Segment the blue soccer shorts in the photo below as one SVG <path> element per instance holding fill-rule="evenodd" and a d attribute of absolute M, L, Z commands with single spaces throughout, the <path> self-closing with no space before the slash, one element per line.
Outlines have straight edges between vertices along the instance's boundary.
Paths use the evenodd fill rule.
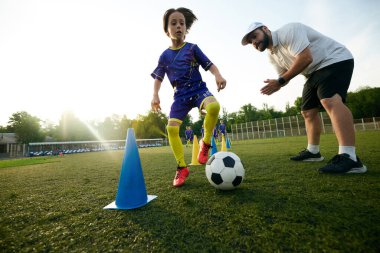
<path fill-rule="evenodd" d="M 210 97 L 214 95 L 206 88 L 208 87 L 203 87 L 203 88 L 193 91 L 188 94 L 183 95 L 178 97 L 175 97 L 170 111 L 169 118 L 171 120 L 178 121 L 179 123 L 183 123 L 182 122 L 186 116 L 194 107 L 198 107 L 200 109 L 203 104 L 204 100 L 208 97 Z"/>

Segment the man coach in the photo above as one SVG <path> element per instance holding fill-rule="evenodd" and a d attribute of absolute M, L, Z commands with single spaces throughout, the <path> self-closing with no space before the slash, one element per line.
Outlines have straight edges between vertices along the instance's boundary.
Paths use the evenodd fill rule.
<path fill-rule="evenodd" d="M 326 166 L 319 169 L 320 173 L 365 173 L 367 169 L 356 155 L 355 144 L 355 134 L 352 114 L 348 107 L 344 104 L 354 68 L 353 56 L 345 46 L 309 27 L 300 23 L 289 23 L 277 30 L 273 31 L 260 22 L 254 22 L 249 27 L 242 40 L 242 45 L 250 44 L 260 52 L 268 51 L 270 61 L 274 66 L 279 74 L 278 78 L 264 80 L 265 86 L 261 88 L 261 93 L 267 95 L 273 94 L 289 83 L 291 79 L 300 74 L 306 76 L 306 82 L 303 89 L 301 110 L 304 118 L 307 131 L 307 138 L 308 144 L 306 149 L 290 159 L 296 161 L 323 161 L 319 150 L 321 129 L 321 120 L 319 116 L 319 110 L 321 106 L 326 110 L 332 122 L 339 145 L 338 154 L 331 159 Z"/>

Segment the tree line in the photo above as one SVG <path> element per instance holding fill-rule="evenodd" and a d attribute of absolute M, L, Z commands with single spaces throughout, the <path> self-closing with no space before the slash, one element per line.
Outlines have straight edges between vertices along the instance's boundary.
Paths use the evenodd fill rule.
<path fill-rule="evenodd" d="M 133 128 L 135 132 L 136 138 L 142 139 L 159 138 L 166 138 L 166 132 L 165 128 L 168 122 L 168 116 L 161 112 L 155 113 L 150 111 L 145 115 L 139 115 L 134 119 L 129 119 L 125 116 L 114 115 L 107 117 L 101 122 L 84 122 L 78 118 L 71 112 L 67 112 L 63 113 L 58 125 L 49 124 L 30 114 L 24 111 L 13 113 L 10 118 L 7 126 L 0 126 L 0 133 L 16 133 L 18 143 L 26 143 L 48 141 L 80 141 L 103 140 L 120 140 L 125 139 L 128 128 Z M 285 112 L 276 110 L 265 103 L 262 109 L 258 109 L 250 103 L 242 106 L 239 111 L 230 113 L 223 107 L 220 119 L 223 119 L 227 126 L 227 131 L 229 131 L 232 124 L 242 123 L 296 115 L 301 113 L 301 96 L 294 101 L 294 106 L 286 105 Z M 355 92 L 349 92 L 347 98 L 347 105 L 351 110 L 354 118 L 361 118 L 376 117 L 380 116 L 380 88 L 365 87 Z M 196 122 L 188 115 L 184 120 L 180 130 L 180 134 L 183 138 L 186 126 L 190 125 L 199 137 L 204 119 L 201 114 Z"/>

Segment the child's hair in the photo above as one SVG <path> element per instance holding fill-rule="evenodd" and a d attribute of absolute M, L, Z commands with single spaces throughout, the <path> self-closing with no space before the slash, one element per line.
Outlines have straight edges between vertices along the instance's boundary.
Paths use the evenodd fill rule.
<path fill-rule="evenodd" d="M 163 27 L 166 34 L 168 31 L 169 16 L 173 13 L 175 12 L 179 12 L 183 14 L 185 18 L 186 30 L 187 33 L 190 29 L 193 23 L 193 22 L 197 20 L 197 18 L 191 10 L 183 7 L 181 7 L 176 9 L 172 8 L 167 10 L 164 15 L 163 20 Z"/>

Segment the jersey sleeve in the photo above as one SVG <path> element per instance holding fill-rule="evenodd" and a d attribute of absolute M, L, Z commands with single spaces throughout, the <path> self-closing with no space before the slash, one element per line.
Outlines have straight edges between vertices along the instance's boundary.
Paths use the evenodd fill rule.
<path fill-rule="evenodd" d="M 198 46 L 194 44 L 193 48 L 194 52 L 194 55 L 196 60 L 202 67 L 206 72 L 212 65 L 213 64 L 208 58 L 201 50 Z"/>
<path fill-rule="evenodd" d="M 157 80 L 163 81 L 165 74 L 165 69 L 164 65 L 165 66 L 163 62 L 163 56 L 161 55 L 158 62 L 158 66 L 155 69 L 151 74 L 151 76 L 155 79 L 159 79 Z"/>
<path fill-rule="evenodd" d="M 296 56 L 309 46 L 310 42 L 307 36 L 307 32 L 305 27 L 301 24 L 296 24 L 291 28 L 284 38 L 286 46 L 287 44 L 288 46 L 288 50 L 295 56 Z"/>

